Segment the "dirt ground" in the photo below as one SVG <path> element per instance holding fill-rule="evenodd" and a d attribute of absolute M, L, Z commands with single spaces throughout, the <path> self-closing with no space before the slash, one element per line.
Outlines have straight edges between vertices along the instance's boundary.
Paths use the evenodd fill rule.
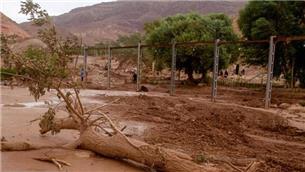
<path fill-rule="evenodd" d="M 260 166 L 261 171 L 305 171 L 305 108 L 300 105 L 290 103 L 302 100 L 304 93 L 300 92 L 288 98 L 282 93 L 273 93 L 281 103 L 268 110 L 257 108 L 255 100 L 261 95 L 260 90 L 251 90 L 241 89 L 233 91 L 229 89 L 221 88 L 216 104 L 209 101 L 208 88 L 201 87 L 191 89 L 177 88 L 177 96 L 170 96 L 166 93 L 159 93 L 155 92 L 141 93 L 125 91 L 82 90 L 81 95 L 87 106 L 92 106 L 106 103 L 119 98 L 119 101 L 114 104 L 106 106 L 104 110 L 116 121 L 119 126 L 127 126 L 125 133 L 131 137 L 138 138 L 152 144 L 156 144 L 181 151 L 190 154 L 199 163 L 209 163 L 226 171 L 234 171 L 228 164 L 228 162 L 241 168 L 245 167 L 253 161 L 260 161 L 265 162 Z M 48 135 L 43 137 L 39 136 L 37 123 L 30 124 L 29 121 L 36 118 L 44 112 L 47 108 L 40 103 L 45 99 L 55 99 L 52 93 L 45 96 L 35 104 L 25 88 L 16 88 L 12 90 L 6 87 L 1 87 L 1 126 L 2 130 L 1 135 L 8 140 L 16 139 L 25 140 L 39 144 L 49 144 L 62 145 L 77 138 L 77 133 L 70 131 L 62 132 L 54 136 Z M 50 153 L 74 164 L 68 171 L 99 171 L 103 169 L 107 171 L 142 171 L 125 163 L 104 158 L 87 151 L 79 150 L 72 151 L 53 149 L 46 149 L 37 151 L 15 152 L 2 152 L 2 171 L 56 171 L 56 167 L 51 164 L 35 161 L 32 157 L 41 156 L 45 153 Z M 240 100 L 243 96 L 249 100 L 244 105 Z M 156 88 L 157 92 L 166 88 Z M 64 111 L 58 114 L 65 115 Z M 287 104 L 284 108 L 283 103 Z M 225 95 L 227 93 L 231 96 Z"/>
<path fill-rule="evenodd" d="M 118 105 L 108 106 L 107 111 L 116 114 L 120 119 L 144 122 L 152 126 L 149 130 L 146 130 L 144 140 L 150 143 L 181 150 L 193 156 L 195 160 L 201 163 L 213 163 L 226 171 L 233 170 L 223 164 L 230 162 L 237 166 L 245 167 L 253 161 L 264 161 L 264 165 L 261 168 L 262 171 L 305 171 L 305 130 L 300 129 L 290 126 L 289 123 L 272 111 L 269 112 L 264 110 L 232 105 L 232 104 L 219 103 L 214 104 L 208 101 L 195 99 L 192 100 L 178 97 L 155 97 L 142 95 L 135 97 L 120 97 L 121 99 Z M 107 97 L 107 99 L 113 99 L 118 97 Z M 303 114 L 305 112 L 303 107 Z"/>

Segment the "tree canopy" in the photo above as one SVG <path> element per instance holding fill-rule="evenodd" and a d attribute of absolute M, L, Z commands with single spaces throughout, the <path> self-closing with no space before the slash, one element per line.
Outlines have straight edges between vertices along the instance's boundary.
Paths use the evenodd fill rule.
<path fill-rule="evenodd" d="M 66 87 L 72 85 L 69 85 L 73 79 L 74 69 L 69 67 L 69 63 L 71 63 L 75 50 L 80 48 L 75 38 L 62 39 L 58 37 L 54 25 L 51 24 L 48 13 L 37 4 L 30 0 L 21 2 L 21 9 L 20 13 L 30 15 L 30 20 L 36 25 L 41 26 L 43 25 L 47 27 L 38 31 L 38 37 L 48 46 L 45 48 L 40 48 L 28 47 L 25 51 L 18 53 L 12 52 L 8 46 L 9 38 L 1 34 L 1 40 L 5 46 L 1 46 L 1 53 L 4 53 L 6 65 L 4 66 L 8 69 L 2 69 L 0 73 L 5 72 L 6 75 L 12 75 L 20 82 L 24 85 L 29 87 L 29 90 L 36 100 L 52 88 L 57 89 L 63 86 Z M 65 79 L 65 85 L 63 82 Z"/>
<path fill-rule="evenodd" d="M 243 10 L 240 11 L 239 26 L 244 36 L 249 40 L 262 39 L 267 39 L 272 35 L 281 35 L 285 36 L 298 35 L 305 35 L 305 1 L 250 1 Z M 304 41 L 288 43 L 284 42 L 277 43 L 276 47 L 274 71 L 275 76 L 278 76 L 283 73 L 287 81 L 296 81 L 292 77 L 298 78 L 303 86 L 305 86 L 305 52 Z M 248 62 L 252 64 L 259 64 L 263 65 L 267 64 L 268 58 L 268 44 L 263 46 L 251 46 L 251 48 L 247 47 L 245 51 L 245 56 Z"/>
<path fill-rule="evenodd" d="M 145 29 L 146 33 L 145 36 L 147 44 L 169 43 L 173 40 L 178 42 L 201 41 L 208 41 L 217 39 L 228 40 L 234 40 L 238 38 L 233 32 L 231 20 L 225 14 L 213 14 L 204 16 L 194 13 L 190 13 L 184 15 L 180 14 L 173 16 L 171 16 L 161 20 L 145 24 Z M 178 70 L 184 70 L 188 75 L 189 80 L 194 81 L 193 76 L 193 71 L 202 74 L 202 79 L 204 79 L 207 73 L 213 66 L 213 44 L 208 46 L 188 47 L 181 47 L 177 48 L 177 61 L 176 66 Z M 162 68 L 171 64 L 171 49 L 167 48 L 153 48 L 149 50 L 153 55 L 155 59 L 157 67 Z M 219 67 L 222 68 L 226 67 L 234 58 L 234 53 L 235 48 L 232 46 L 221 47 L 220 54 Z"/>

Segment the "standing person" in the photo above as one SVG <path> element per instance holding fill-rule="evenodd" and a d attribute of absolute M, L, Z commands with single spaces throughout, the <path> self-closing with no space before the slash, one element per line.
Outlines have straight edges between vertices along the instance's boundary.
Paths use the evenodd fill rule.
<path fill-rule="evenodd" d="M 245 69 L 242 69 L 241 74 L 241 75 L 245 75 Z"/>
<path fill-rule="evenodd" d="M 223 71 L 221 70 L 220 69 L 219 76 L 223 77 Z"/>
<path fill-rule="evenodd" d="M 236 65 L 235 74 L 238 75 L 239 75 L 239 64 Z"/>
<path fill-rule="evenodd" d="M 138 82 L 137 81 L 137 74 L 135 70 L 133 73 L 133 74 L 132 78 L 134 83 Z"/>
<path fill-rule="evenodd" d="M 228 76 L 228 72 L 229 71 L 225 70 L 224 77 L 227 78 Z"/>
<path fill-rule="evenodd" d="M 81 68 L 80 73 L 81 81 L 83 82 L 85 75 L 85 73 L 84 68 Z"/>

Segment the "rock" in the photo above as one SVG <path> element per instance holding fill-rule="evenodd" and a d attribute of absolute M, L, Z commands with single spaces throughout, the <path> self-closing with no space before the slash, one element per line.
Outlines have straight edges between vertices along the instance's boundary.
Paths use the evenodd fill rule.
<path fill-rule="evenodd" d="M 148 92 L 149 91 L 147 87 L 143 86 L 141 86 L 139 91 L 142 92 Z"/>
<path fill-rule="evenodd" d="M 96 154 L 94 152 L 85 150 L 78 150 L 74 153 L 77 157 L 84 158 L 88 158 L 93 156 Z"/>
<path fill-rule="evenodd" d="M 290 104 L 286 103 L 281 103 L 279 106 L 279 108 L 286 109 L 290 107 Z"/>
<path fill-rule="evenodd" d="M 183 104 L 175 104 L 175 108 L 178 108 L 183 107 Z"/>

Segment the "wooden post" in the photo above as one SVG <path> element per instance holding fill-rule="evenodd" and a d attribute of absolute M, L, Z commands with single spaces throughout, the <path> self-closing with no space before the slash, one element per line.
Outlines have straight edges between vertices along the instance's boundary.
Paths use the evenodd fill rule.
<path fill-rule="evenodd" d="M 275 45 L 274 39 L 276 38 L 275 36 L 271 36 L 270 38 L 269 47 L 268 68 L 267 78 L 266 87 L 265 104 L 265 108 L 269 108 L 271 101 L 272 82 L 273 74 L 274 61 L 275 51 Z"/>
<path fill-rule="evenodd" d="M 87 48 L 88 47 L 84 46 L 84 66 L 85 78 L 85 82 L 87 82 L 87 54 L 88 56 Z"/>
<path fill-rule="evenodd" d="M 138 50 L 137 65 L 137 91 L 140 91 L 141 73 L 141 58 L 142 54 L 141 51 L 141 42 L 139 42 L 138 45 Z"/>
<path fill-rule="evenodd" d="M 110 77 L 111 71 L 111 59 L 112 53 L 111 52 L 111 48 L 109 45 L 108 50 L 108 61 L 107 66 L 108 64 L 107 73 L 107 88 L 110 89 L 111 87 L 111 77 L 110 79 L 111 75 Z"/>
<path fill-rule="evenodd" d="M 175 80 L 176 64 L 176 44 L 175 40 L 173 40 L 172 45 L 172 57 L 171 72 L 171 78 L 170 91 L 170 95 L 173 96 L 175 92 Z"/>
<path fill-rule="evenodd" d="M 217 94 L 217 83 L 218 73 L 219 57 L 219 48 L 218 44 L 220 40 L 218 39 L 215 40 L 214 49 L 214 66 L 213 71 L 212 86 L 211 101 L 214 102 L 215 100 L 215 98 Z"/>
<path fill-rule="evenodd" d="M 152 63 L 152 72 L 154 76 L 155 73 L 155 59 Z"/>

